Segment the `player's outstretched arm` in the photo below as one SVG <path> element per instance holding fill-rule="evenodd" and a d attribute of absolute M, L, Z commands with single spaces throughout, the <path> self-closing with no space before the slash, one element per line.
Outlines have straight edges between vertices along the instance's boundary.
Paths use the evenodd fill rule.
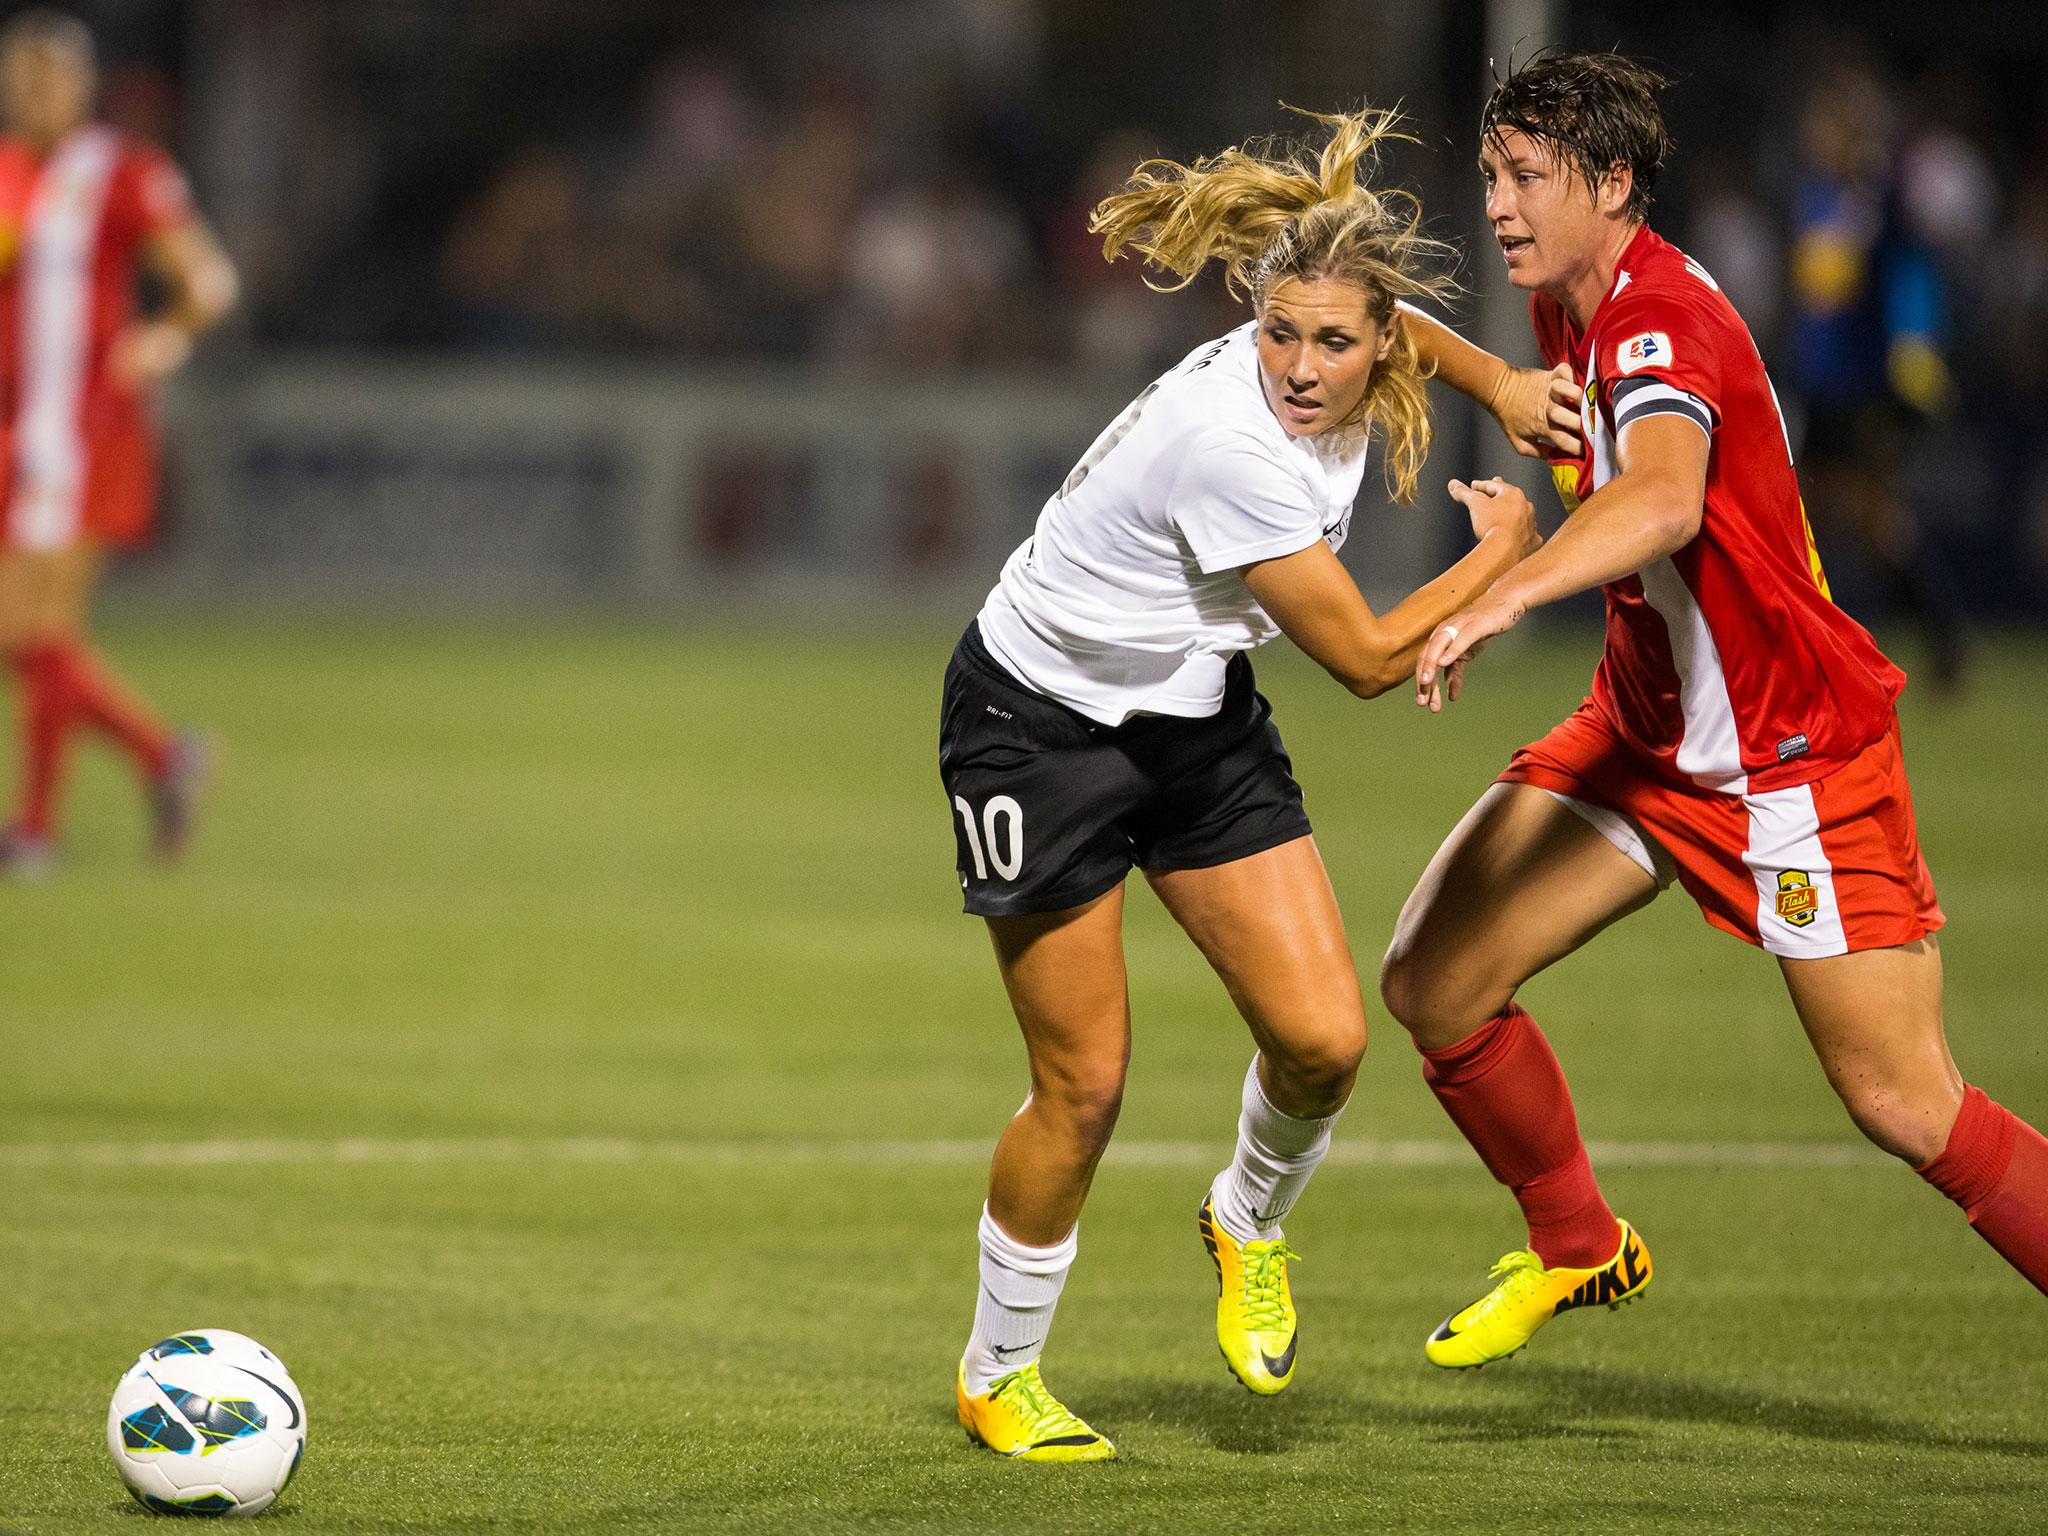
<path fill-rule="evenodd" d="M 1293 642 L 1354 694 L 1370 699 L 1412 676 L 1423 644 L 1445 617 L 1469 603 L 1541 542 L 1531 505 L 1517 489 L 1495 480 L 1468 486 L 1453 480 L 1450 493 L 1470 511 L 1478 543 L 1456 564 L 1382 615 L 1375 614 L 1333 551 L 1320 541 L 1296 553 L 1244 567 L 1243 579 L 1265 610 Z"/>
<path fill-rule="evenodd" d="M 1544 546 L 1515 566 L 1474 603 L 1449 616 L 1422 647 L 1416 673 L 1416 702 L 1437 712 L 1460 691 L 1463 661 L 1478 644 L 1513 627 L 1528 610 L 1624 577 L 1686 545 L 1697 534 L 1702 516 L 1711 439 L 1687 417 L 1660 413 L 1625 426 L 1617 444 L 1617 476 L 1581 504 Z"/>
<path fill-rule="evenodd" d="M 164 287 L 165 303 L 159 312 L 131 326 L 115 340 L 110 361 L 117 375 L 132 388 L 147 388 L 176 370 L 189 358 L 196 337 L 218 324 L 236 302 L 240 282 L 232 262 L 205 223 L 195 215 L 159 232 L 145 247 L 145 260 Z"/>
<path fill-rule="evenodd" d="M 1516 451 L 1526 457 L 1541 457 L 1553 452 L 1575 457 L 1581 451 L 1579 395 L 1568 363 L 1549 369 L 1519 369 L 1468 341 L 1420 310 L 1404 303 L 1397 306 L 1404 325 L 1426 370 L 1440 381 L 1477 402 L 1493 416 Z"/>

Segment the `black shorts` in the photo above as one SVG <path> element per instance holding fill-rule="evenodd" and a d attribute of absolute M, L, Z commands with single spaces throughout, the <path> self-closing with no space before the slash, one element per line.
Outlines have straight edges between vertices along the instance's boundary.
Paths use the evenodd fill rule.
<path fill-rule="evenodd" d="M 955 649 L 945 677 L 940 737 L 940 773 L 952 810 L 965 912 L 986 916 L 1051 912 L 1088 902 L 1119 884 L 1133 866 L 1154 872 L 1209 867 L 1233 861 L 1310 834 L 1300 788 L 1246 655 L 1229 661 L 1222 707 L 1211 717 L 1138 716 L 1116 727 L 1104 726 L 1026 687 L 990 655 L 972 623 Z"/>

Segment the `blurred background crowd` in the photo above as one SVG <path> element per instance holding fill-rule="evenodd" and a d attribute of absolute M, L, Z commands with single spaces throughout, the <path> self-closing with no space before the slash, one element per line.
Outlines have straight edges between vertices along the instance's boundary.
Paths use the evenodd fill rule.
<path fill-rule="evenodd" d="M 1147 154 L 1184 158 L 1287 125 L 1281 99 L 1309 108 L 1403 101 L 1416 136 L 1392 171 L 1420 191 L 1438 232 L 1467 244 L 1465 320 L 1502 281 L 1481 221 L 1472 142 L 1500 0 L 1316 0 L 1270 8 L 1201 0 L 775 0 L 721 7 L 639 0 L 78 0 L 103 43 L 107 114 L 172 146 L 245 276 L 248 302 L 207 369 L 312 356 L 675 369 L 701 379 L 791 375 L 833 388 L 1068 389 L 1111 401 L 1241 315 L 1211 283 L 1162 299 L 1086 234 L 1088 209 Z M 1813 434 L 1816 519 L 1850 534 L 1845 577 L 1871 607 L 1902 606 L 1940 631 L 1957 610 L 2040 610 L 2048 598 L 2048 150 L 2048 25 L 2042 9 L 1985 2 L 1649 6 L 1562 0 L 1521 10 L 1546 24 L 1521 42 L 1620 47 L 1665 69 L 1676 148 L 1654 222 L 1720 277 L 1770 362 L 1797 436 Z M 758 465 L 740 479 L 817 484 L 817 475 Z M 1527 357 L 1527 343 L 1495 322 L 1485 339 Z M 941 530 L 944 507 L 913 520 Z"/>

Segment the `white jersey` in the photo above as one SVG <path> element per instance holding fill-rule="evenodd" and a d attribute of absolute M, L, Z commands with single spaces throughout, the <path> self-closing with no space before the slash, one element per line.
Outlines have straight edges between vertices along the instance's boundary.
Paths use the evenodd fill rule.
<path fill-rule="evenodd" d="M 1138 713 L 1204 718 L 1220 709 L 1229 657 L 1268 641 L 1280 632 L 1241 579 L 1241 567 L 1327 542 L 1333 550 L 1343 543 L 1367 455 L 1363 429 L 1294 438 L 1285 431 L 1265 400 L 1258 371 L 1255 321 L 1199 348 L 1146 389 L 1099 438 L 1041 512 L 1033 535 L 1010 558 L 978 617 L 982 639 L 994 657 L 1026 684 L 1095 721 L 1114 726 Z"/>

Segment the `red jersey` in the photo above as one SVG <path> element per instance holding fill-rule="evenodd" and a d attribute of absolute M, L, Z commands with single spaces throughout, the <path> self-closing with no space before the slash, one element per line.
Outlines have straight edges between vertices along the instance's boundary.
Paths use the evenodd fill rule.
<path fill-rule="evenodd" d="M 1645 227 L 1624 252 L 1614 284 L 1581 336 L 1557 299 L 1542 293 L 1532 299 L 1532 321 L 1546 365 L 1568 360 L 1582 389 L 1583 452 L 1576 460 L 1552 461 L 1553 477 L 1569 513 L 1617 474 L 1618 425 L 1666 409 L 1698 419 L 1711 438 L 1702 523 L 1692 542 L 1635 574 L 1606 585 L 1606 647 L 1594 681 L 1594 699 L 1627 743 L 1666 774 L 1732 795 L 1768 791 L 1818 780 L 1887 734 L 1904 678 L 1866 631 L 1832 602 L 1800 497 L 1783 419 L 1759 354 L 1742 320 L 1706 271 Z"/>
<path fill-rule="evenodd" d="M 43 157 L 15 138 L 0 139 L 0 481 L 7 489 L 1 528 L 9 542 L 33 548 L 59 548 L 85 534 L 116 540 L 135 537 L 148 522 L 154 491 L 154 446 L 144 402 L 110 377 L 106 364 L 113 338 L 133 319 L 140 254 L 151 238 L 191 217 L 184 179 L 162 152 L 102 125 L 77 129 Z"/>

